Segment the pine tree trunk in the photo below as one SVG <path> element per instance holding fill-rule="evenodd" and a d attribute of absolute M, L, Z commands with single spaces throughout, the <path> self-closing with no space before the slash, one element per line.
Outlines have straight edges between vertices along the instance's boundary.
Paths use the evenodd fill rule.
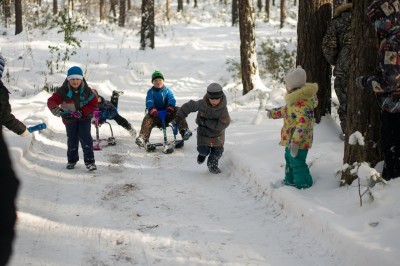
<path fill-rule="evenodd" d="M 147 47 L 154 49 L 155 46 L 154 41 L 155 30 L 154 17 L 154 0 L 142 0 L 142 11 L 141 30 L 140 49 L 143 50 Z"/>
<path fill-rule="evenodd" d="M 100 21 L 103 21 L 105 19 L 106 9 L 105 0 L 100 0 L 99 8 L 100 10 L 99 9 L 100 15 L 99 13 Z M 53 0 L 56 1 L 58 0 Z"/>
<path fill-rule="evenodd" d="M 244 0 L 239 0 L 239 18 L 240 38 L 241 42 L 240 46 L 241 60 L 241 66 L 243 89 L 243 95 L 247 94 L 250 91 L 254 88 L 253 79 L 257 72 L 257 62 L 254 62 L 254 58 L 256 58 L 255 41 L 255 29 L 254 22 L 252 1 Z"/>
<path fill-rule="evenodd" d="M 297 64 L 302 66 L 305 70 L 307 74 L 307 82 L 317 83 L 319 87 L 317 95 L 319 103 L 315 114 L 317 124 L 319 123 L 323 115 L 330 113 L 331 107 L 331 67 L 326 60 L 322 52 L 322 40 L 330 20 L 332 11 L 331 0 L 308 0 L 306 1 L 299 1 L 298 24 L 297 33 L 298 37 Z"/>
<path fill-rule="evenodd" d="M 281 12 L 280 24 L 280 28 L 283 28 L 286 17 L 286 2 L 285 0 L 281 0 L 281 10 L 280 14 Z"/>
<path fill-rule="evenodd" d="M 126 0 L 119 0 L 119 24 L 118 24 L 120 27 L 124 27 L 125 26 L 126 12 Z"/>
<path fill-rule="evenodd" d="M 266 0 L 265 6 L 265 10 L 267 18 L 266 21 L 269 21 L 270 17 L 270 0 Z"/>
<path fill-rule="evenodd" d="M 53 0 L 53 8 L 52 12 L 53 10 L 53 15 L 57 15 L 58 11 L 58 1 L 57 0 Z"/>
<path fill-rule="evenodd" d="M 259 12 L 263 11 L 262 10 L 262 0 L 257 0 L 257 7 Z"/>
<path fill-rule="evenodd" d="M 15 35 L 19 34 L 20 33 L 23 31 L 22 18 L 22 5 L 21 0 L 15 0 Z"/>
<path fill-rule="evenodd" d="M 378 47 L 378 42 L 375 30 L 365 13 L 366 9 L 373 0 L 361 0 L 353 2 L 352 29 L 352 42 L 350 68 L 347 97 L 347 110 L 346 141 L 352 133 L 358 131 L 364 136 L 365 148 L 365 161 L 370 163 L 373 166 L 382 159 L 381 151 L 380 132 L 380 127 L 381 123 L 380 116 L 380 110 L 377 105 L 375 97 L 372 92 L 368 92 L 360 91 L 355 84 L 355 78 L 362 75 L 374 74 Z M 345 141 L 344 163 L 352 164 L 355 160 L 355 153 L 354 148 Z M 348 185 L 354 180 L 346 180 L 343 175 L 341 180 L 345 180 Z"/>
<path fill-rule="evenodd" d="M 178 0 L 177 12 L 179 12 L 183 11 L 183 0 Z"/>
<path fill-rule="evenodd" d="M 10 17 L 11 19 L 11 11 L 10 0 L 2 0 L 2 6 L 4 17 L 3 16 L 4 22 L 4 27 L 7 28 L 9 23 L 8 24 Z"/>
<path fill-rule="evenodd" d="M 238 10 L 238 0 L 232 0 L 232 9 L 231 7 L 232 13 L 232 26 L 236 25 L 238 21 L 238 15 L 239 17 Z"/>

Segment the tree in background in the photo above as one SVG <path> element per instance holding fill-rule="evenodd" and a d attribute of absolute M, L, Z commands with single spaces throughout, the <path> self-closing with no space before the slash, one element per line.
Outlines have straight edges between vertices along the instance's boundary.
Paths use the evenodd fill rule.
<path fill-rule="evenodd" d="M 244 0 L 239 0 L 239 17 L 240 39 L 241 70 L 242 76 L 243 91 L 243 95 L 246 94 L 254 88 L 253 80 L 255 75 L 258 74 L 258 67 L 256 57 L 255 30 L 253 12 L 253 5 L 252 1 Z"/>
<path fill-rule="evenodd" d="M 321 117 L 330 112 L 331 108 L 331 67 L 327 61 L 326 61 L 322 52 L 322 40 L 331 17 L 332 11 L 331 0 L 308 0 L 306 1 L 299 1 L 298 24 L 297 30 L 298 42 L 296 64 L 301 66 L 306 70 L 307 76 L 307 82 L 318 83 L 319 87 L 317 95 L 319 101 L 315 116 L 317 121 L 315 122 L 320 123 Z"/>
<path fill-rule="evenodd" d="M 20 33 L 23 31 L 22 18 L 22 5 L 21 0 L 15 0 L 15 35 L 19 34 Z"/>
<path fill-rule="evenodd" d="M 183 0 L 178 0 L 177 12 L 179 12 L 183 11 Z"/>
<path fill-rule="evenodd" d="M 231 6 L 232 12 L 232 26 L 235 26 L 237 24 L 238 20 L 238 15 L 239 17 L 238 11 L 239 13 L 238 6 L 238 0 L 232 0 L 232 8 Z"/>
<path fill-rule="evenodd" d="M 52 11 L 53 15 L 56 15 L 58 12 L 58 1 L 57 0 L 53 0 L 53 7 Z M 105 0 L 101 0 L 103 1 Z"/>
<path fill-rule="evenodd" d="M 155 18 L 154 9 L 154 0 L 142 0 L 142 11 L 141 28 L 140 49 L 143 50 L 147 47 L 154 49 L 155 45 L 154 41 L 155 33 L 155 27 L 154 16 Z"/>
<path fill-rule="evenodd" d="M 126 0 L 118 0 L 120 1 L 119 10 L 120 11 L 119 14 L 119 19 L 118 24 L 120 27 L 124 27 L 125 26 L 126 12 Z"/>
<path fill-rule="evenodd" d="M 283 28 L 286 17 L 286 2 L 285 0 L 281 0 L 281 11 L 280 26 L 281 30 Z"/>
<path fill-rule="evenodd" d="M 365 140 L 365 157 L 364 161 L 371 163 L 373 165 L 382 160 L 380 137 L 380 110 L 376 103 L 374 92 L 363 92 L 358 89 L 355 83 L 355 78 L 362 75 L 375 72 L 375 65 L 378 48 L 378 40 L 376 36 L 375 30 L 365 13 L 366 9 L 374 0 L 353 0 L 352 31 L 352 42 L 350 68 L 347 97 L 347 112 L 346 139 L 357 130 L 362 134 Z M 346 140 L 344 154 L 344 163 L 351 165 L 356 161 L 356 151 Z M 351 178 L 342 175 L 342 179 L 349 185 L 353 180 Z"/>
<path fill-rule="evenodd" d="M 270 16 L 270 0 L 266 0 L 265 7 L 266 17 L 267 15 L 266 20 L 268 23 Z"/>

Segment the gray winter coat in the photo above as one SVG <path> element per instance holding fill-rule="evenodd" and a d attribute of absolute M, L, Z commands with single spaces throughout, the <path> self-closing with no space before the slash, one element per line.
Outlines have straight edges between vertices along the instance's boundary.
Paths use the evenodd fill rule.
<path fill-rule="evenodd" d="M 181 106 L 177 114 L 178 119 L 182 119 L 187 117 L 191 112 L 197 112 L 196 122 L 198 126 L 197 133 L 197 145 L 199 146 L 220 147 L 224 145 L 225 139 L 225 130 L 229 125 L 231 120 L 228 112 L 226 96 L 224 94 L 220 103 L 220 104 L 213 108 L 210 103 L 207 94 L 201 100 L 195 101 L 191 100 Z"/>

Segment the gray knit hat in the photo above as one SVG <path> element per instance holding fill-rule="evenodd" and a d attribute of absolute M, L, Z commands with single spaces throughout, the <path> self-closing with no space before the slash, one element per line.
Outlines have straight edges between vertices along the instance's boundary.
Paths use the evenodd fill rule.
<path fill-rule="evenodd" d="M 300 88 L 304 86 L 306 82 L 306 73 L 304 69 L 300 66 L 297 66 L 297 68 L 290 70 L 287 74 L 285 78 L 286 88 L 290 91 L 296 88 Z"/>
<path fill-rule="evenodd" d="M 207 88 L 207 94 L 210 99 L 217 99 L 222 97 L 223 95 L 223 90 L 221 85 L 217 83 L 211 83 Z"/>

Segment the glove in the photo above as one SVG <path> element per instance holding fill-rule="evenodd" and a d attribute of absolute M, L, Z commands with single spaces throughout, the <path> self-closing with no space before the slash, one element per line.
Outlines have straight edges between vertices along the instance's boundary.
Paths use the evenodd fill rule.
<path fill-rule="evenodd" d="M 271 109 L 265 109 L 265 110 L 267 113 L 267 117 L 270 119 L 272 119 L 272 116 Z"/>
<path fill-rule="evenodd" d="M 77 112 L 72 112 L 70 113 L 72 117 L 76 118 L 77 119 L 81 118 L 83 116 L 83 112 L 80 110 L 75 111 Z"/>
<path fill-rule="evenodd" d="M 151 110 L 150 108 L 149 114 L 152 116 L 156 118 L 157 116 L 158 118 L 158 112 L 156 108 L 152 108 Z"/>
<path fill-rule="evenodd" d="M 29 133 L 28 129 L 26 129 L 21 135 L 22 137 L 26 137 L 29 136 L 30 131 Z"/>
<path fill-rule="evenodd" d="M 175 109 L 176 108 L 172 106 L 168 106 L 167 110 L 166 108 L 167 114 L 171 116 L 173 113 L 174 115 Z"/>
<path fill-rule="evenodd" d="M 204 127 L 206 126 L 206 122 L 205 118 L 201 117 L 198 117 L 197 122 L 198 125 Z"/>
<path fill-rule="evenodd" d="M 299 148 L 299 145 L 293 142 L 290 145 L 290 152 L 292 157 L 295 158 L 297 156 Z"/>
<path fill-rule="evenodd" d="M 60 109 L 57 105 L 57 107 L 53 108 L 51 111 L 54 116 L 60 117 L 63 111 L 64 110 Z"/>
<path fill-rule="evenodd" d="M 366 89 L 365 78 L 364 76 L 360 76 L 356 78 L 355 81 L 356 85 L 359 89 L 364 90 Z"/>

